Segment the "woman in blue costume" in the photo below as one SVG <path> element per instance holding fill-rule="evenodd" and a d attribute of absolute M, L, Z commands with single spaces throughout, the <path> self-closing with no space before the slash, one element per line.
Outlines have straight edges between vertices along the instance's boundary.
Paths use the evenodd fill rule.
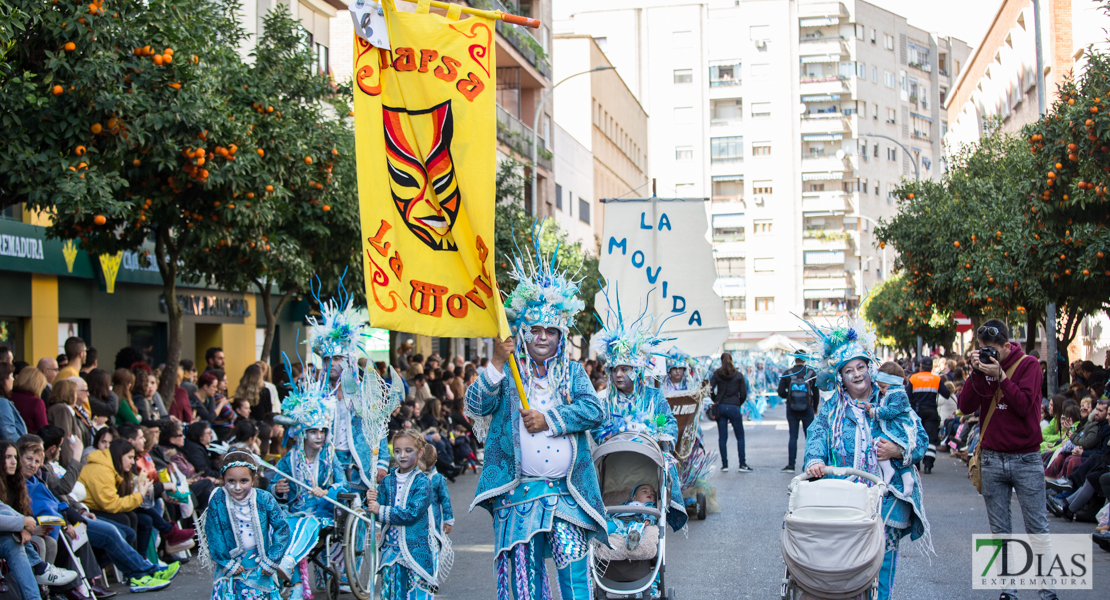
<path fill-rule="evenodd" d="M 278 463 L 277 470 L 313 487 L 309 490 L 288 481 L 284 475 L 276 474 L 270 484 L 269 490 L 285 508 L 291 533 L 290 549 L 281 562 L 281 569 L 290 575 L 295 583 L 301 582 L 301 570 L 295 567 L 302 564 L 315 545 L 321 528 L 334 520 L 334 509 L 324 496 L 335 500 L 338 494 L 350 491 L 346 475 L 327 439 L 329 427 L 333 424 L 335 404 L 334 396 L 330 394 L 327 378 L 310 368 L 281 404 L 282 413 L 295 423 L 288 431 L 296 441 L 294 446 Z M 289 600 L 299 600 L 303 594 L 303 585 L 296 585 Z"/>
<path fill-rule="evenodd" d="M 677 466 L 672 454 L 678 435 L 677 421 L 661 389 L 647 385 L 654 378 L 650 372 L 652 356 L 667 357 L 659 349 L 666 340 L 660 338 L 645 314 L 629 324 L 620 313 L 619 297 L 615 309 L 610 305 L 605 328 L 594 335 L 591 345 L 600 359 L 604 360 L 611 382 L 605 404 L 606 418 L 602 425 L 590 432 L 596 443 L 601 444 L 614 434 L 628 431 L 644 433 L 657 441 L 668 457 L 667 474 L 670 496 L 667 511 L 667 524 L 675 531 L 682 530 L 686 525 L 688 517 L 682 498 Z"/>
<path fill-rule="evenodd" d="M 289 548 L 290 532 L 284 512 L 270 493 L 253 487 L 258 465 L 250 454 L 233 450 L 223 457 L 221 468 L 224 483 L 210 498 L 207 510 L 202 515 L 197 530 L 201 537 L 200 560 L 214 568 L 214 580 L 212 600 L 281 600 L 281 588 L 276 576 L 280 570 L 279 563 Z"/>
<path fill-rule="evenodd" d="M 376 493 L 372 492 L 366 509 L 376 514 L 385 528 L 379 572 L 383 575 L 382 600 L 431 600 L 438 589 L 437 566 L 439 543 L 432 530 L 435 525 L 431 504 L 433 492 L 430 478 L 417 467 L 426 443 L 422 435 L 411 429 L 399 432 L 393 440 L 398 466 L 383 479 Z"/>
<path fill-rule="evenodd" d="M 603 505 L 586 432 L 602 423 L 602 404 L 580 363 L 570 360 L 566 337 L 575 316 L 585 305 L 577 296 L 579 283 L 561 272 L 554 256 L 547 262 L 540 258 L 538 230 L 533 232 L 534 256 L 514 258 L 512 277 L 519 283 L 506 300 L 506 312 L 515 335 L 495 345 L 493 359 L 467 391 L 465 402 L 467 416 L 474 420 L 480 438 L 488 429 L 483 468 L 473 504 L 487 509 L 493 517 L 498 600 L 551 599 L 544 558 L 553 557 L 557 569 L 560 594 L 564 600 L 585 600 L 593 598 L 592 581 L 588 567 L 589 542 L 596 537 L 607 539 Z M 519 366 L 527 404 L 525 409 L 507 363 L 512 354 Z"/>
<path fill-rule="evenodd" d="M 897 565 L 900 540 L 907 536 L 919 543 L 923 552 L 933 552 L 929 524 L 924 512 L 920 480 L 912 465 L 922 459 L 928 444 L 927 434 L 918 419 L 914 432 L 892 428 L 884 432 L 879 420 L 870 417 L 865 407 L 879 405 L 879 387 L 874 383 L 878 365 L 871 351 L 873 336 L 867 334 L 862 320 L 848 326 L 839 326 L 827 331 L 807 323 L 818 342 L 815 351 L 806 358 L 818 366 L 817 388 L 835 393 L 831 399 L 823 403 L 817 416 L 807 431 L 805 459 L 806 472 L 813 477 L 824 477 L 826 466 L 849 467 L 883 477 L 878 461 L 889 460 L 894 464 L 913 469 L 913 490 L 904 490 L 901 478 L 893 478 L 882 501 L 882 513 L 885 525 L 887 543 L 879 578 L 879 599 L 884 600 L 891 598 Z"/>

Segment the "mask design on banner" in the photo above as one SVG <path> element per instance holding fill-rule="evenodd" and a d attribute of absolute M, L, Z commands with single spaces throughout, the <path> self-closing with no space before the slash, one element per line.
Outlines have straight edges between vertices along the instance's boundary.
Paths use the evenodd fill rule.
<path fill-rule="evenodd" d="M 387 149 L 387 160 L 390 186 L 394 203 L 405 223 L 415 236 L 434 250 L 457 251 L 457 246 L 452 235 L 452 229 L 460 207 L 461 197 L 450 150 L 453 134 L 453 118 L 450 99 L 430 109 L 411 111 L 401 108 L 383 107 Z M 420 148 L 428 148 L 426 156 L 421 156 Z"/>

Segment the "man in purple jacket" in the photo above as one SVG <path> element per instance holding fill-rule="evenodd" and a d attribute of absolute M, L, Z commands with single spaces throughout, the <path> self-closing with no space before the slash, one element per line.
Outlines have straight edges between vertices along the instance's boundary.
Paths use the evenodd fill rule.
<path fill-rule="evenodd" d="M 1024 354 L 1019 344 L 1010 342 L 1008 328 L 1001 320 L 990 319 L 977 329 L 977 336 L 982 352 L 972 352 L 970 363 L 973 369 L 958 398 L 958 409 L 966 415 L 979 411 L 980 423 L 984 422 L 998 390 L 1002 392 L 988 424 L 980 439 L 982 491 L 992 534 L 1012 534 L 1011 513 L 1011 490 L 1016 491 L 1027 534 L 1049 534 L 1044 473 L 1039 451 L 1042 440 L 1040 425 L 1042 374 L 1037 360 Z M 999 600 L 1018 600 L 1017 589 L 1004 589 Z M 1039 591 L 1041 600 L 1056 600 L 1057 596 L 1052 590 L 1043 589 Z"/>

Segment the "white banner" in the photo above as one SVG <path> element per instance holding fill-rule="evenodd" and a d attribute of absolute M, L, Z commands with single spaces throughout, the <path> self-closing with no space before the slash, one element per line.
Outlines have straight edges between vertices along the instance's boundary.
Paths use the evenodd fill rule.
<path fill-rule="evenodd" d="M 712 289 L 717 277 L 712 248 L 707 238 L 708 223 L 704 201 L 699 199 L 683 200 L 644 199 L 605 203 L 605 224 L 601 247 L 600 270 L 606 281 L 612 296 L 619 292 L 623 318 L 635 320 L 645 309 L 654 316 L 656 325 L 667 319 L 662 328 L 665 337 L 676 337 L 675 341 L 665 344 L 662 350 L 666 351 L 673 345 L 692 356 L 715 355 L 729 336 L 729 328 L 722 298 Z M 599 293 L 595 305 L 602 319 L 606 318 L 607 306 L 604 296 Z M 610 297 L 613 303 L 616 310 L 616 297 Z"/>

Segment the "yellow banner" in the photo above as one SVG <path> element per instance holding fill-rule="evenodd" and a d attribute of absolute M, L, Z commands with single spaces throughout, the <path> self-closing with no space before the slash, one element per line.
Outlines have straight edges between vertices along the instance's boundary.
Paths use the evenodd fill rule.
<path fill-rule="evenodd" d="M 496 152 L 494 23 L 478 15 L 458 20 L 434 14 L 402 13 L 388 1 L 382 3 L 392 51 L 372 47 L 363 39 L 355 37 L 355 132 L 365 280 L 370 322 L 375 327 L 441 337 L 507 337 L 508 327 L 494 276 L 494 223 Z"/>

